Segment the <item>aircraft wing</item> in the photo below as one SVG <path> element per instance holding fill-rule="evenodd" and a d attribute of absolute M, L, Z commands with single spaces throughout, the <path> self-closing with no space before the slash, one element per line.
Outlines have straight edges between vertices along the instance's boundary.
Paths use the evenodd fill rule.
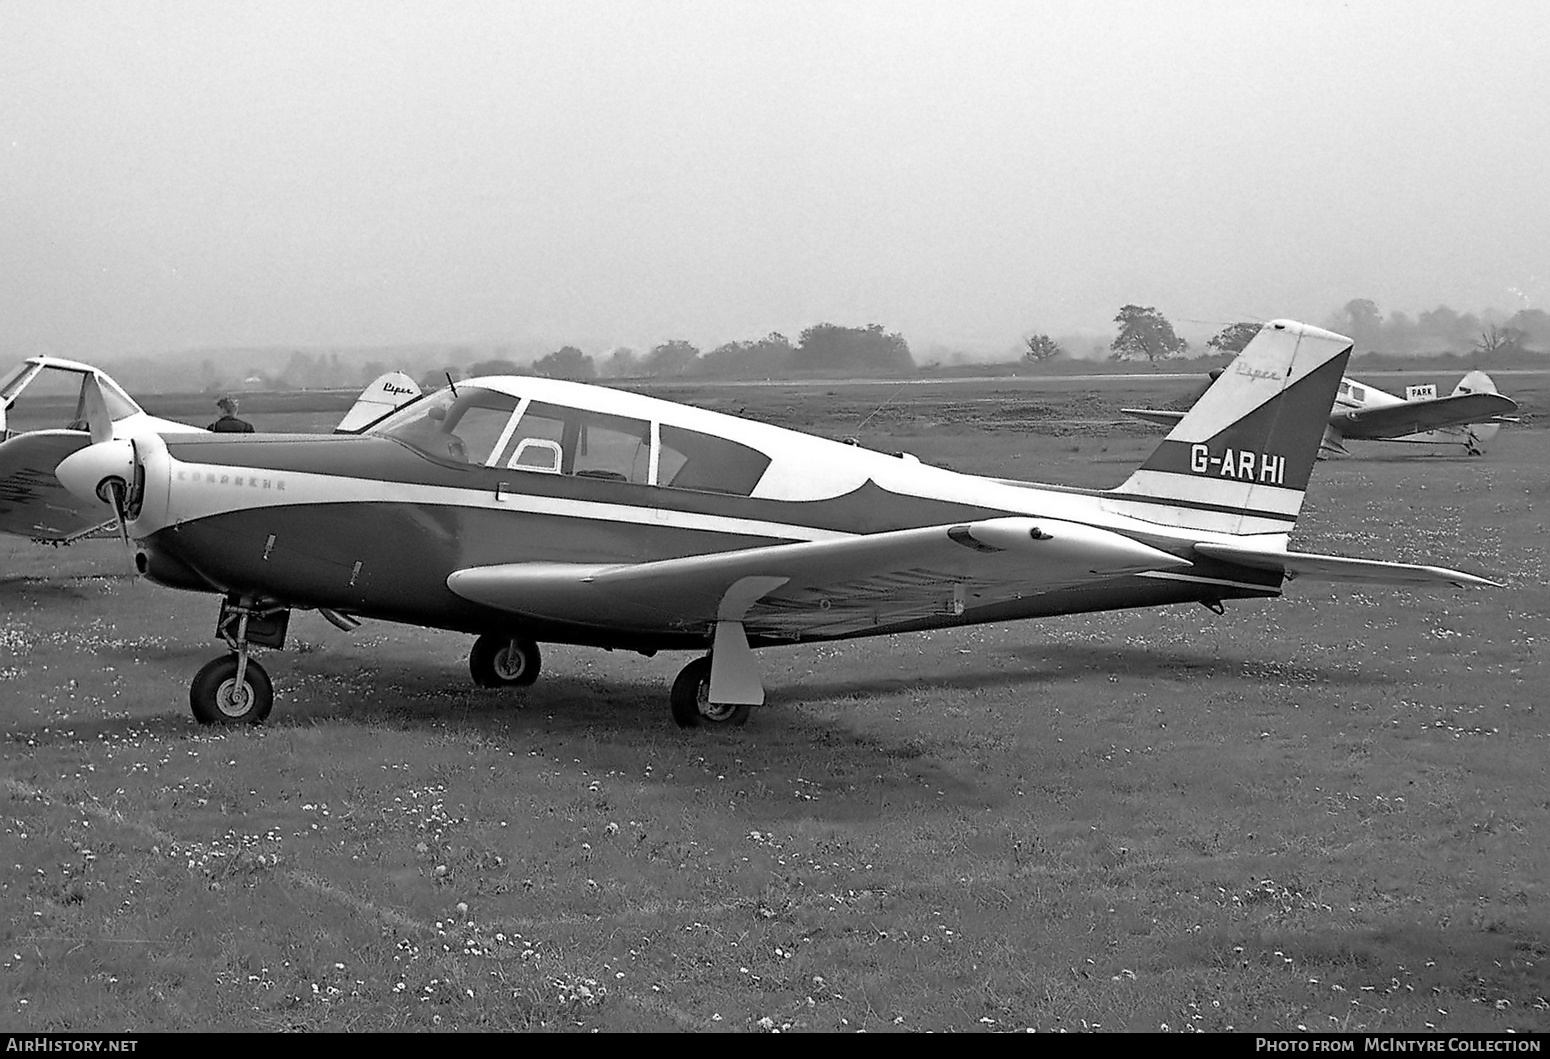
<path fill-rule="evenodd" d="M 605 617 L 611 627 L 702 630 L 719 620 L 742 621 L 749 636 L 792 638 L 821 632 L 832 636 L 961 612 L 965 609 L 1140 572 L 1189 566 L 1189 561 L 1094 526 L 1028 517 L 1005 517 L 981 521 L 769 546 L 624 565 L 517 563 L 461 569 L 448 577 L 448 588 L 465 599 L 522 615 L 594 626 Z"/>
<path fill-rule="evenodd" d="M 1452 426 L 1491 421 L 1498 416 L 1512 414 L 1518 405 L 1508 397 L 1492 393 L 1467 393 L 1427 400 L 1411 401 L 1396 405 L 1361 409 L 1333 415 L 1330 422 L 1345 438 L 1364 439 L 1390 439 Z"/>
<path fill-rule="evenodd" d="M 20 434 L 0 444 L 0 532 L 47 541 L 66 541 L 115 522 L 111 516 L 104 521 L 105 505 L 84 503 L 66 489 L 55 476 L 55 469 L 61 460 L 92 442 L 85 432 L 66 430 L 44 430 Z"/>
<path fill-rule="evenodd" d="M 1145 421 L 1171 427 L 1181 421 L 1186 413 L 1182 411 L 1134 408 L 1121 408 L 1121 413 Z"/>
<path fill-rule="evenodd" d="M 1459 571 L 1440 567 L 1243 547 L 1235 545 L 1196 543 L 1193 550 L 1207 556 L 1255 568 L 1281 572 L 1286 578 L 1306 577 L 1317 580 L 1344 582 L 1404 585 L 1410 586 L 1447 583 L 1457 586 L 1474 585 L 1501 587 L 1500 583 Z"/>

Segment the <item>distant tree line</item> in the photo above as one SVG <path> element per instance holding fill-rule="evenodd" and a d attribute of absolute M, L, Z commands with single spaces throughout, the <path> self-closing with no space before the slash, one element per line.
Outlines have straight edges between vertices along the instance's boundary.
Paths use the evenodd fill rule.
<path fill-rule="evenodd" d="M 1352 299 L 1327 320 L 1324 325 L 1353 339 L 1357 351 L 1397 354 L 1488 353 L 1503 355 L 1550 352 L 1550 314 L 1541 309 L 1522 309 L 1510 315 L 1488 310 L 1479 315 L 1442 306 L 1412 316 L 1397 310 L 1385 315 L 1371 299 Z"/>
<path fill-rule="evenodd" d="M 1412 317 L 1399 310 L 1385 316 L 1370 299 L 1353 299 L 1324 321 L 1324 327 L 1351 337 L 1357 353 L 1432 356 L 1445 354 L 1487 356 L 1499 359 L 1550 354 L 1550 313 L 1536 309 L 1523 309 L 1509 316 L 1489 310 L 1481 314 L 1461 313 L 1443 305 Z M 1118 332 L 1107 348 L 1110 361 L 1144 361 L 1149 363 L 1192 356 L 1190 344 L 1175 333 L 1172 325 L 1155 307 L 1126 304 L 1115 317 Z M 1260 322 L 1244 321 L 1225 325 L 1208 340 L 1202 356 L 1215 357 L 1237 354 L 1263 326 Z M 1024 339 L 1023 361 L 1040 364 L 1067 355 L 1060 343 L 1040 332 Z"/>
<path fill-rule="evenodd" d="M 495 374 L 530 374 L 584 381 L 602 378 L 714 378 L 749 379 L 801 375 L 898 375 L 914 373 L 916 363 L 902 334 L 886 332 L 879 323 L 854 328 L 823 322 L 803 330 L 795 344 L 777 331 L 755 340 L 727 342 L 705 353 L 687 339 L 669 339 L 640 354 L 627 347 L 614 348 L 598 360 L 574 346 L 566 345 L 524 367 L 504 359 L 474 362 L 463 371 L 450 365 L 426 373 L 420 380 L 421 387 L 444 385 L 448 372 L 455 378 Z"/>
<path fill-rule="evenodd" d="M 705 352 L 687 339 L 668 339 L 642 352 L 622 345 L 593 356 L 574 345 L 563 345 L 529 363 L 519 362 L 504 348 L 481 360 L 471 348 L 316 352 L 263 350 L 209 352 L 178 357 L 142 357 L 106 365 L 128 386 L 149 391 L 252 389 L 276 390 L 361 387 L 388 370 L 407 370 L 423 388 L 440 388 L 450 378 L 504 374 L 533 374 L 584 381 L 629 378 L 682 379 L 744 379 L 836 375 L 892 376 L 913 374 L 918 368 L 905 337 L 878 324 L 843 326 L 825 322 L 804 329 L 794 342 L 779 331 L 754 339 L 726 342 Z M 1373 300 L 1357 298 L 1347 302 L 1320 323 L 1352 338 L 1358 353 L 1429 357 L 1444 354 L 1489 358 L 1497 364 L 1550 355 L 1550 314 L 1543 310 L 1460 312 L 1443 305 L 1412 315 L 1397 310 L 1385 314 Z M 1054 362 L 1106 357 L 1117 365 L 1140 362 L 1152 365 L 1190 357 L 1221 359 L 1239 352 L 1260 329 L 1259 321 L 1232 322 L 1219 329 L 1197 353 L 1156 307 L 1127 302 L 1115 315 L 1113 340 L 1082 334 L 1056 339 L 1045 333 L 1027 334 L 1014 358 L 1018 364 L 1045 366 Z"/>

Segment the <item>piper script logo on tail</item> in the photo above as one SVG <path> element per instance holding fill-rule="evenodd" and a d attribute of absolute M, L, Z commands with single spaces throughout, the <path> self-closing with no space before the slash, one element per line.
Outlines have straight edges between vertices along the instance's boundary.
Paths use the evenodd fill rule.
<path fill-rule="evenodd" d="M 1212 456 L 1207 444 L 1192 444 L 1190 450 L 1190 469 L 1192 473 L 1280 486 L 1285 483 L 1286 458 L 1280 455 L 1228 448 L 1219 456 Z"/>

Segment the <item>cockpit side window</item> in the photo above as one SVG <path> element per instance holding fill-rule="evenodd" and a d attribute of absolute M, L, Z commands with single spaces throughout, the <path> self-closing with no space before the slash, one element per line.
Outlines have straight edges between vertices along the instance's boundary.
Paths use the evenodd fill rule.
<path fill-rule="evenodd" d="M 24 362 L 0 380 L 0 400 L 6 400 L 13 396 L 16 391 L 21 388 L 21 380 L 35 369 L 35 364 Z"/>
<path fill-rule="evenodd" d="M 651 433 L 648 421 L 534 401 L 526 407 L 496 464 L 513 468 L 644 484 L 649 481 Z"/>
<path fill-rule="evenodd" d="M 507 444 L 507 450 L 496 463 L 514 469 L 532 470 L 550 473 L 567 473 L 565 445 L 566 423 L 566 409 L 533 401 L 525 410 Z"/>
<path fill-rule="evenodd" d="M 20 371 L 7 380 L 5 399 L 7 407 L 6 425 L 9 432 L 18 433 L 44 429 L 87 429 L 87 414 L 85 404 L 85 382 L 88 376 L 84 371 L 47 365 L 28 377 Z M 103 386 L 102 391 L 106 399 L 109 390 Z M 110 416 L 114 407 L 109 403 Z"/>
<path fill-rule="evenodd" d="M 751 495 L 771 461 L 768 455 L 748 446 L 720 437 L 664 424 L 660 428 L 661 445 L 657 480 L 659 484 L 672 487 L 747 496 Z"/>
<path fill-rule="evenodd" d="M 506 426 L 517 406 L 519 400 L 511 395 L 466 386 L 448 410 L 447 421 L 449 428 L 463 443 L 465 460 L 473 465 L 486 463 L 503 437 Z"/>
<path fill-rule="evenodd" d="M 599 413 L 583 413 L 576 439 L 573 473 L 578 476 L 602 478 L 644 484 L 649 481 L 651 444 L 650 422 Z"/>
<path fill-rule="evenodd" d="M 99 382 L 99 388 L 111 420 L 116 422 L 137 413 L 141 410 L 113 385 Z"/>

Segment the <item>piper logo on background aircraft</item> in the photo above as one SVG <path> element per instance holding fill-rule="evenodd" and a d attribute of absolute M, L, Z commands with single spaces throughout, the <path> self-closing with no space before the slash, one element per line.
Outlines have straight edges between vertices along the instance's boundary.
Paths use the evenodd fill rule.
<path fill-rule="evenodd" d="M 1245 481 L 1255 481 L 1261 484 L 1283 485 L 1285 481 L 1286 458 L 1280 455 L 1228 448 L 1219 456 L 1211 456 L 1208 444 L 1198 443 L 1190 446 L 1190 472 L 1196 474 L 1213 475 Z"/>

